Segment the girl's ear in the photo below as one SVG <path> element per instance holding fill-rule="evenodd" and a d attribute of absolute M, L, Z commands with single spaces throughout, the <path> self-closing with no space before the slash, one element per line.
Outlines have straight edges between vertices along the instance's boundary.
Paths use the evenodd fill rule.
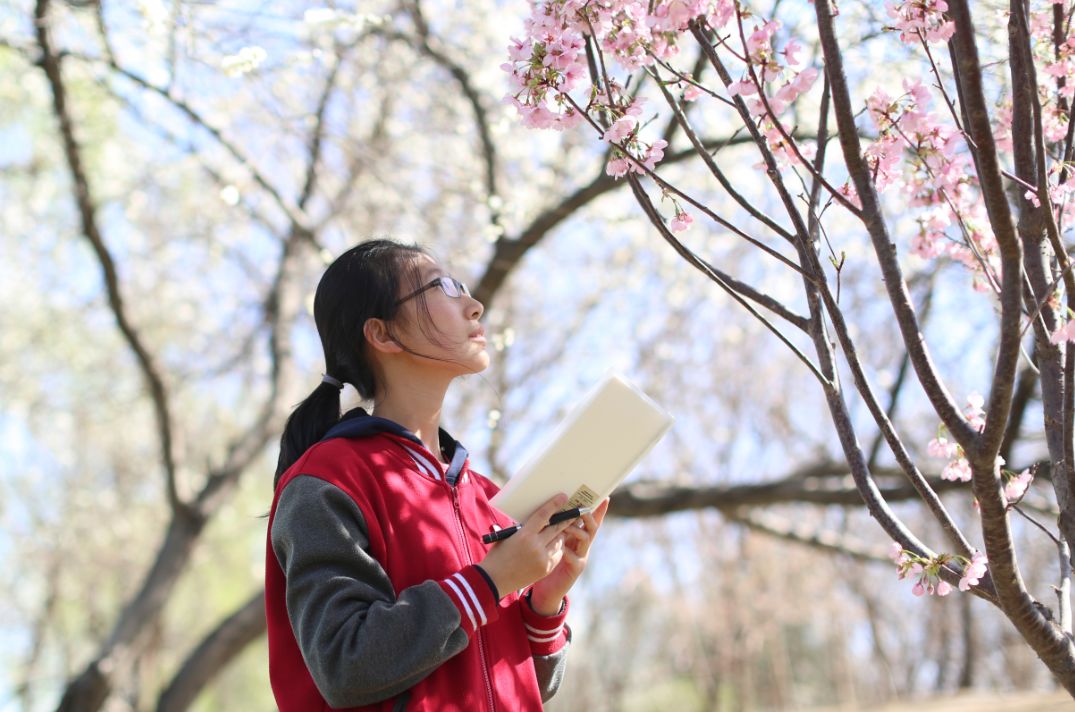
<path fill-rule="evenodd" d="M 363 334 L 367 342 L 375 350 L 382 353 L 398 353 L 403 351 L 402 347 L 391 334 L 384 320 L 377 318 L 371 318 L 366 320 L 363 327 Z"/>

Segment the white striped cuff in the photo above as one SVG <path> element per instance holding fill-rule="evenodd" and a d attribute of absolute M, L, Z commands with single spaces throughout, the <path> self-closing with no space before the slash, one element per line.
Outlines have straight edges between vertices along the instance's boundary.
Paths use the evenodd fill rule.
<path fill-rule="evenodd" d="M 536 612 L 529 603 L 529 591 L 519 602 L 528 639 L 533 655 L 548 655 L 556 652 L 565 646 L 570 639 L 570 631 L 566 623 L 569 601 L 565 598 L 558 613 L 552 616 L 543 616 Z"/>
<path fill-rule="evenodd" d="M 470 637 L 480 627 L 497 618 L 499 611 L 496 600 L 488 583 L 475 566 L 471 565 L 438 582 L 460 613 L 460 624 Z"/>

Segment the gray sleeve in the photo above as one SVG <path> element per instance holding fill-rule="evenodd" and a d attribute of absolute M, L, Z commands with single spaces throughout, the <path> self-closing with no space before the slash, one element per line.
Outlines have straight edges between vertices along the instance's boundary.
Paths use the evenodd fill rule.
<path fill-rule="evenodd" d="M 533 660 L 542 702 L 548 702 L 557 692 L 562 682 L 567 666 L 567 653 L 570 646 L 570 629 L 567 629 L 569 644 L 554 653 L 544 656 L 534 656 Z"/>
<path fill-rule="evenodd" d="M 271 532 L 272 547 L 286 577 L 286 606 L 295 636 L 314 682 L 331 707 L 361 706 L 388 699 L 410 688 L 468 645 L 468 636 L 461 627 L 458 609 L 435 581 L 429 581 L 404 589 L 396 599 L 390 579 L 378 562 L 367 553 L 368 538 L 366 522 L 356 503 L 339 488 L 319 478 L 303 475 L 289 482 L 279 498 Z"/>

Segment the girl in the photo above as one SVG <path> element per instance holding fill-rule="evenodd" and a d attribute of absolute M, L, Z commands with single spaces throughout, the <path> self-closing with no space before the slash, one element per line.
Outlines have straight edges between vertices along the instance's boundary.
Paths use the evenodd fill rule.
<path fill-rule="evenodd" d="M 438 426 L 445 392 L 455 377 L 484 370 L 489 362 L 481 323 L 482 305 L 421 248 L 378 239 L 351 248 L 328 267 L 315 294 L 314 315 L 327 363 L 323 381 L 292 413 L 283 432 L 269 524 L 266 583 L 270 681 L 281 712 L 335 709 L 500 711 L 537 710 L 560 686 L 568 641 L 566 594 L 586 566 L 587 554 L 607 509 L 607 501 L 591 515 L 549 527 L 547 519 L 567 501 L 561 494 L 544 504 L 515 535 L 490 547 L 481 542 L 482 534 L 513 523 L 488 504 L 497 487 L 470 469 L 465 448 Z M 364 399 L 373 399 L 372 415 L 357 408 L 340 417 L 339 390 L 350 382 Z"/>

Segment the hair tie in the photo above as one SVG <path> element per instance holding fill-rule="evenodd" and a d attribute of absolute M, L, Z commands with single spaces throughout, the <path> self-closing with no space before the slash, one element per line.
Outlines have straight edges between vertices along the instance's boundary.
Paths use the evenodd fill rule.
<path fill-rule="evenodd" d="M 341 390 L 343 389 L 344 383 L 337 379 L 327 374 L 323 374 L 322 379 L 322 383 L 327 383 Z"/>

